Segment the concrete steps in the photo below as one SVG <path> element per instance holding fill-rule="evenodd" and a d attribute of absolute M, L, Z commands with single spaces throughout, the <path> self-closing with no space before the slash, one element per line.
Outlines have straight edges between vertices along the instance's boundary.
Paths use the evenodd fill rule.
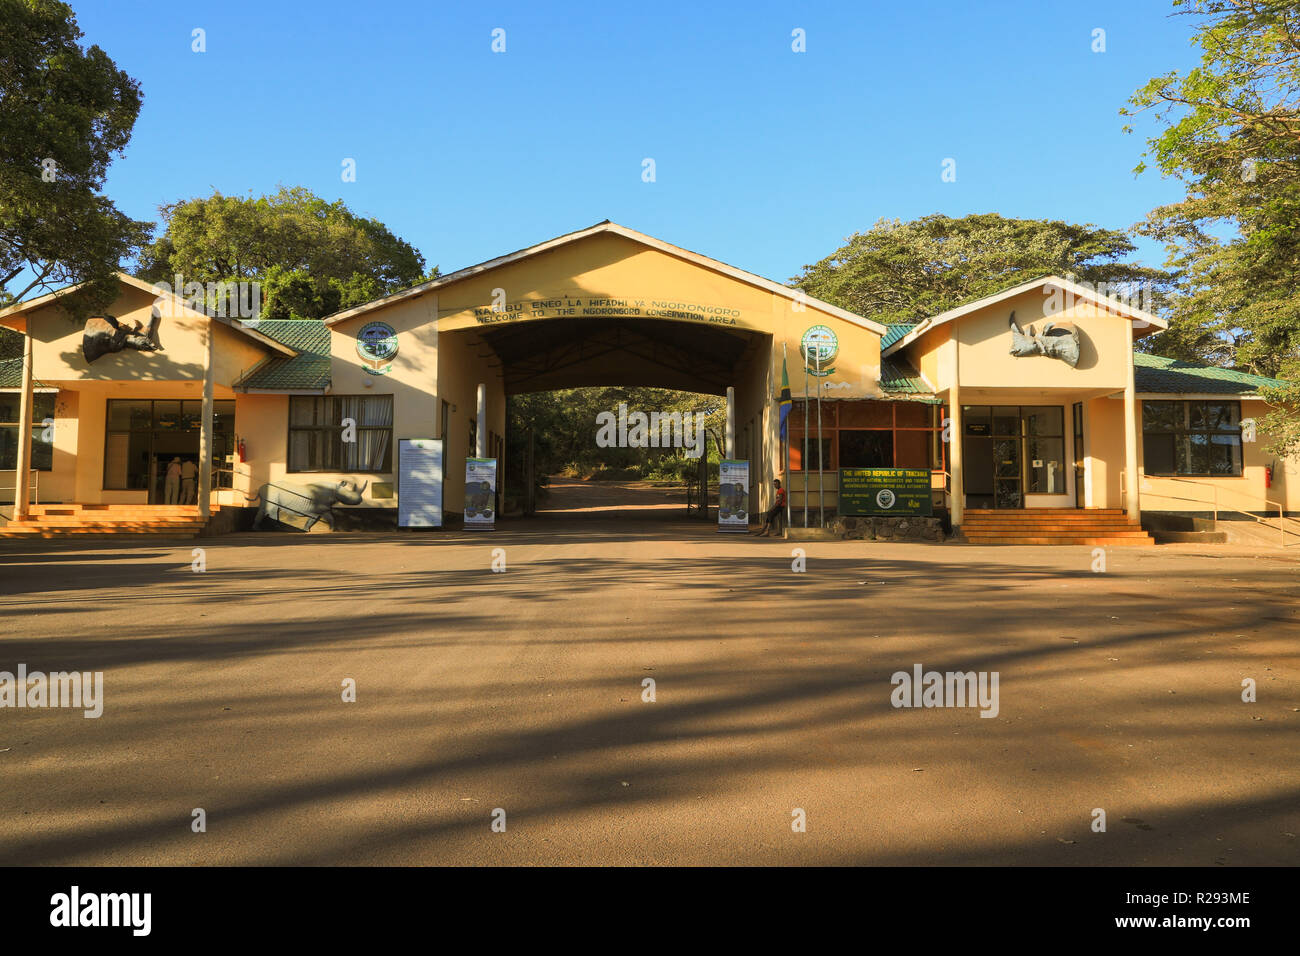
<path fill-rule="evenodd" d="M 972 544 L 1007 545 L 1153 546 L 1156 542 L 1120 509 L 1050 509 L 1003 510 L 973 509 L 965 512 L 959 540 Z"/>
<path fill-rule="evenodd" d="M 203 531 L 206 522 L 200 517 L 197 505 L 126 505 L 48 504 L 32 506 L 30 515 L 0 527 L 0 539 L 19 540 L 64 538 L 159 537 L 195 538 Z M 219 511 L 218 505 L 211 508 L 213 516 Z"/>

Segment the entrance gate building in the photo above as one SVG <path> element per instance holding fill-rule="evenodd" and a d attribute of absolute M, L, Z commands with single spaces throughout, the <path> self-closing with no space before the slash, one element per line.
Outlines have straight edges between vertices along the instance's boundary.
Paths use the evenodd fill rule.
<path fill-rule="evenodd" d="M 1162 330 L 1164 321 L 1056 277 L 1043 277 L 913 324 L 886 326 L 777 283 L 607 221 L 436 279 L 319 321 L 247 321 L 213 317 L 126 275 L 109 314 L 126 330 L 150 328 L 158 344 L 87 356 L 87 320 L 64 309 L 62 292 L 0 310 L 0 324 L 25 334 L 27 358 L 0 362 L 0 489 L 0 516 L 20 519 L 45 503 L 152 507 L 171 456 L 192 457 L 200 464 L 196 510 L 243 505 L 266 484 L 352 482 L 364 488 L 356 507 L 396 512 L 402 439 L 441 439 L 446 463 L 443 508 L 464 511 L 464 458 L 503 456 L 507 395 L 587 385 L 652 386 L 734 396 L 732 425 L 738 457 L 750 460 L 751 512 L 771 506 L 773 478 L 783 478 L 797 525 L 805 507 L 836 512 L 839 468 L 929 469 L 937 505 L 960 527 L 966 511 L 1065 509 L 1188 511 L 1189 481 L 1248 502 L 1280 499 L 1289 513 L 1300 503 L 1294 462 L 1272 463 L 1242 428 L 1265 411 L 1259 391 L 1269 380 L 1134 354 L 1134 341 Z M 793 390 L 788 453 L 777 432 L 783 367 Z M 1061 328 L 1073 339 L 1072 364 L 1057 353 Z"/>

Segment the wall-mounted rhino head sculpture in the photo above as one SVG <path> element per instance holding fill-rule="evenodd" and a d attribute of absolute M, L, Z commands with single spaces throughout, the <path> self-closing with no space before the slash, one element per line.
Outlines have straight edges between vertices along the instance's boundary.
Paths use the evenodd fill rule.
<path fill-rule="evenodd" d="M 116 317 L 108 315 L 88 319 L 83 329 L 83 356 L 88 364 L 106 354 L 132 349 L 140 351 L 163 351 L 158 336 L 158 329 L 162 314 L 155 308 L 147 333 L 139 321 L 134 322 L 132 327 L 121 323 Z"/>
<path fill-rule="evenodd" d="M 318 520 L 324 520 L 332 532 L 335 528 L 335 521 L 332 509 L 336 504 L 356 505 L 361 503 L 368 481 L 358 486 L 355 480 L 349 478 L 330 484 L 315 484 L 303 486 L 283 483 L 270 483 L 262 485 L 257 496 L 246 499 L 251 502 L 261 500 L 254 523 L 254 530 L 260 529 L 263 520 L 268 517 L 277 522 L 282 520 L 282 513 L 292 516 L 307 517 L 307 522 L 303 530 L 308 532 Z"/>
<path fill-rule="evenodd" d="M 1009 323 L 1012 334 L 1012 343 L 1010 354 L 1018 357 L 1041 355 L 1060 359 L 1071 367 L 1076 367 L 1080 357 L 1080 341 L 1078 329 L 1070 322 L 1049 322 L 1044 325 L 1041 332 L 1037 334 L 1026 334 L 1016 322 L 1012 311 Z"/>

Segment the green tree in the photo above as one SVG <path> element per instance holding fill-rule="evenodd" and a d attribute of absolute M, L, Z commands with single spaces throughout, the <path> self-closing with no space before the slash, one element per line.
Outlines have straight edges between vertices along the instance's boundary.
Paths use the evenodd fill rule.
<path fill-rule="evenodd" d="M 1054 274 L 1132 294 L 1144 284 L 1156 303 L 1170 278 L 1164 271 L 1141 267 L 1125 261 L 1136 249 L 1125 232 L 1057 221 L 1010 219 L 994 214 L 971 215 L 958 219 L 936 214 L 912 221 L 880 220 L 869 231 L 852 235 L 846 244 L 815 264 L 807 265 L 790 283 L 816 297 L 863 316 L 887 323 L 910 323 L 1041 275 Z"/>
<path fill-rule="evenodd" d="M 1159 132 L 1148 140 L 1146 155 L 1164 175 L 1182 180 L 1187 190 L 1184 199 L 1153 210 L 1138 231 L 1163 241 L 1179 279 L 1169 307 L 1170 330 L 1154 338 L 1154 350 L 1173 357 L 1197 360 L 1276 377 L 1300 376 L 1300 13 L 1293 3 L 1258 0 L 1204 0 L 1195 4 L 1176 0 L 1173 6 L 1194 20 L 1194 41 L 1202 53 L 1199 66 L 1183 74 L 1174 71 L 1154 78 L 1134 94 L 1124 115 L 1148 112 L 1155 117 Z M 1260 422 L 1275 452 L 1285 454 L 1300 449 L 1300 429 L 1293 411 L 1300 388 L 1270 390 L 1274 410 Z"/>
<path fill-rule="evenodd" d="M 426 273 L 423 255 L 377 220 L 356 216 L 341 200 L 330 203 L 301 187 L 281 188 L 275 195 L 262 197 L 214 195 L 166 205 L 160 209 L 165 229 L 161 236 L 141 254 L 140 277 L 152 282 L 173 282 L 177 274 L 188 282 L 259 281 L 263 283 L 263 315 L 272 318 L 317 318 L 397 291 L 438 275 L 436 268 Z"/>
<path fill-rule="evenodd" d="M 85 283 L 80 293 L 66 303 L 84 314 L 107 303 L 117 293 L 112 273 L 149 238 L 150 224 L 131 220 L 100 192 L 110 163 L 127 145 L 142 101 L 138 85 L 97 46 L 80 47 L 81 33 L 72 9 L 57 0 L 0 0 L 0 278 L 0 306 L 75 283 Z"/>

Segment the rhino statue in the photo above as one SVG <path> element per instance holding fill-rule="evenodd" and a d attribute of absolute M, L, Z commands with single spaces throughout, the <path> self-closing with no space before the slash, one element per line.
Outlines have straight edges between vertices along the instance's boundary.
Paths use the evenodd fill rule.
<path fill-rule="evenodd" d="M 163 347 L 159 341 L 158 330 L 161 314 L 155 309 L 152 314 L 149 328 L 147 333 L 140 322 L 136 321 L 131 325 L 120 322 L 116 317 L 109 315 L 87 319 L 83 331 L 83 356 L 88 364 L 105 355 L 131 349 L 139 351 L 161 351 Z"/>
<path fill-rule="evenodd" d="M 1010 317 L 1010 326 L 1012 337 L 1011 355 L 1021 357 L 1040 354 L 1046 356 L 1060 359 L 1071 367 L 1076 367 L 1080 357 L 1080 343 L 1078 330 L 1072 323 L 1066 322 L 1062 323 L 1050 322 L 1046 323 L 1039 334 L 1026 334 L 1016 322 L 1013 311 Z"/>
<path fill-rule="evenodd" d="M 358 485 L 354 479 L 346 478 L 332 484 L 316 484 L 301 486 L 279 483 L 262 485 L 256 496 L 246 497 L 249 502 L 260 501 L 253 528 L 259 530 L 265 517 L 280 522 L 282 513 L 308 518 L 303 531 L 310 531 L 318 520 L 324 520 L 332 532 L 335 528 L 335 521 L 332 509 L 336 504 L 356 505 L 361 503 L 363 494 L 368 482 Z"/>

